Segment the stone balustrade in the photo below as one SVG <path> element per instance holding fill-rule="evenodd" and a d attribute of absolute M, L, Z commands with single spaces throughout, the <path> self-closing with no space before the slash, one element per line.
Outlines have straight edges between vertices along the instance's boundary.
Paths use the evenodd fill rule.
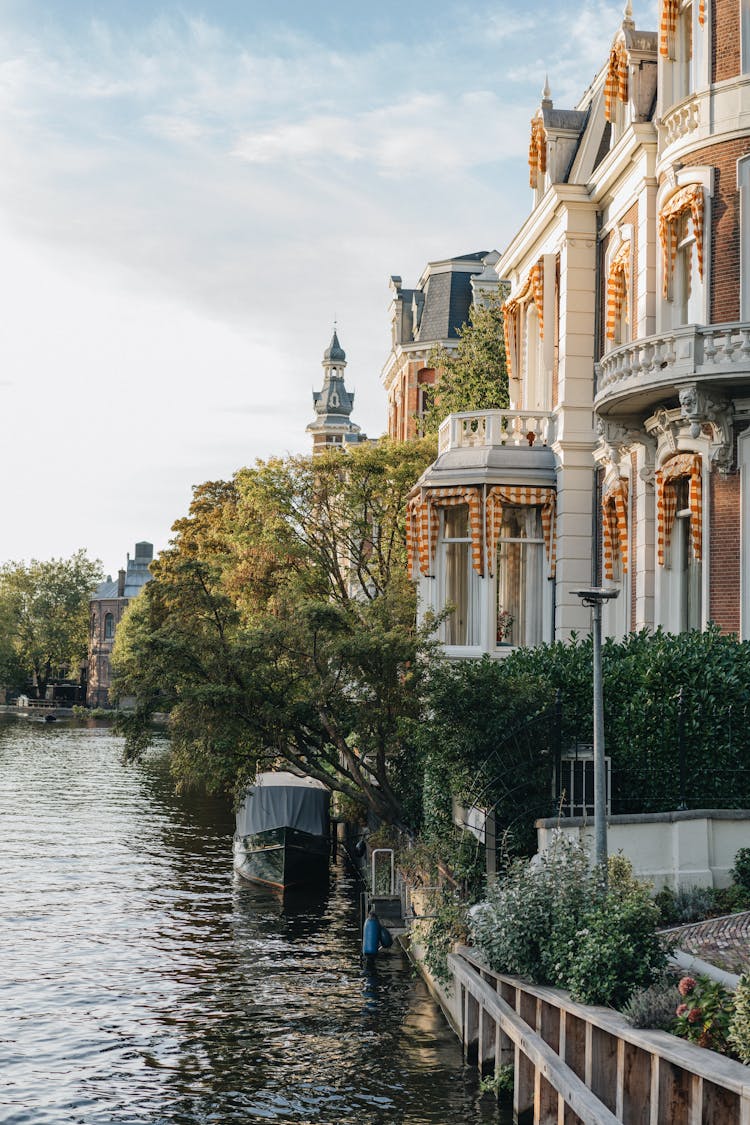
<path fill-rule="evenodd" d="M 545 446 L 552 442 L 552 412 L 508 409 L 491 410 L 452 414 L 444 420 L 439 429 L 439 453 L 443 454 L 449 450 L 471 448 L 482 446 L 514 446 L 519 448 Z"/>
<path fill-rule="evenodd" d="M 669 109 L 661 121 L 661 126 L 663 141 L 663 147 L 666 148 L 696 130 L 700 123 L 700 106 L 698 98 L 693 95 Z"/>
<path fill-rule="evenodd" d="M 596 366 L 597 382 L 595 405 L 598 409 L 634 392 L 655 391 L 700 378 L 712 379 L 742 375 L 750 370 L 750 322 L 705 326 L 690 325 L 633 341 L 606 353 Z"/>

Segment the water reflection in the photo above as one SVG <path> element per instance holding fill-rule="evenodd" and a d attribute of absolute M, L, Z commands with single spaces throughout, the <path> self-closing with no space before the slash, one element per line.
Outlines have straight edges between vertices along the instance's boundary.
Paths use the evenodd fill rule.
<path fill-rule="evenodd" d="M 232 1125 L 236 1122 L 424 1125 L 460 1121 L 469 1125 L 500 1120 L 492 1098 L 479 1098 L 475 1074 L 463 1068 L 459 1047 L 422 985 L 395 948 L 369 971 L 360 964 L 356 888 L 341 867 L 316 895 L 281 897 L 236 881 L 231 870 L 231 816 L 221 802 L 175 796 L 162 752 L 135 768 L 121 765 L 117 741 L 98 729 L 23 724 L 0 722 L 0 905 L 4 922 L 0 981 L 5 999 L 0 1019 L 0 1120 L 7 1125 Z"/>

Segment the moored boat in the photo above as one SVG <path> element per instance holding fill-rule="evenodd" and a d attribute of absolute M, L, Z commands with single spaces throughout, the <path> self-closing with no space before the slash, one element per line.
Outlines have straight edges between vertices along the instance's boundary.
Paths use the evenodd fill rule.
<path fill-rule="evenodd" d="M 237 814 L 233 850 L 235 871 L 246 880 L 281 889 L 308 884 L 323 877 L 327 871 L 329 851 L 329 815 L 330 793 L 326 786 L 316 780 L 281 771 L 268 771 L 258 774 L 254 784 L 248 787 Z"/>

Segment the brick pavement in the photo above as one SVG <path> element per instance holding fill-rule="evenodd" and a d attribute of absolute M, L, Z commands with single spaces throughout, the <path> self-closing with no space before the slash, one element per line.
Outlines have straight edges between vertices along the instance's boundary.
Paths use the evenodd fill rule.
<path fill-rule="evenodd" d="M 746 911 L 672 928 L 664 932 L 676 942 L 677 948 L 731 973 L 740 974 L 750 970 L 750 911 Z"/>

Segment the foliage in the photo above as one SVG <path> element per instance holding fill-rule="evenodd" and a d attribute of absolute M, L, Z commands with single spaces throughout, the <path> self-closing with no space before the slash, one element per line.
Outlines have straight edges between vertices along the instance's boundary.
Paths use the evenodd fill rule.
<path fill-rule="evenodd" d="M 688 886 L 674 888 L 665 885 L 655 896 L 655 902 L 658 908 L 660 917 L 660 926 L 676 926 L 708 917 L 713 913 L 716 903 L 716 894 L 712 887 Z"/>
<path fill-rule="evenodd" d="M 519 673 L 508 677 L 503 663 L 486 658 L 434 666 L 429 675 L 427 716 L 417 735 L 425 762 L 424 795 L 424 833 L 441 839 L 452 828 L 451 794 L 468 807 L 474 805 L 494 811 L 498 836 L 504 838 L 507 854 L 529 854 L 535 850 L 534 817 L 552 814 L 551 791 L 552 760 L 549 750 L 548 721 L 543 711 L 549 698 L 539 692 L 538 679 Z M 545 727 L 540 746 L 539 721 Z M 541 710 L 543 714 L 538 722 L 534 718 Z"/>
<path fill-rule="evenodd" d="M 689 807 L 748 807 L 750 799 L 750 644 L 724 635 L 713 627 L 674 636 L 659 631 L 634 633 L 621 640 L 608 639 L 602 647 L 606 750 L 612 761 L 612 812 L 671 811 L 684 798 Z M 558 743 L 563 751 L 592 740 L 592 639 L 575 637 L 571 641 L 512 651 L 504 661 L 479 660 L 442 665 L 430 678 L 430 713 L 419 734 L 422 750 L 453 791 L 496 810 L 500 832 L 508 831 L 511 854 L 530 854 L 535 844 L 533 824 L 536 817 L 555 814 L 551 801 L 553 766 Z M 558 726 L 551 718 L 558 690 L 562 699 L 562 721 Z M 680 724 L 684 743 L 684 793 L 680 784 Z M 680 719 L 680 688 L 684 693 Z"/>
<path fill-rule="evenodd" d="M 514 1064 L 510 1063 L 498 1067 L 495 1073 L 482 1079 L 479 1088 L 481 1093 L 511 1093 L 514 1088 L 515 1069 Z"/>
<path fill-rule="evenodd" d="M 442 420 L 451 413 L 502 408 L 508 407 L 508 383 L 503 326 L 503 308 L 505 293 L 491 294 L 484 303 L 471 305 L 469 322 L 459 329 L 459 340 L 455 351 L 449 351 L 441 345 L 434 347 L 428 358 L 428 365 L 438 371 L 438 389 L 426 412 L 424 422 L 426 433 L 436 433 Z"/>
<path fill-rule="evenodd" d="M 636 988 L 652 983 L 663 969 L 667 955 L 656 932 L 658 912 L 650 898 L 648 885 L 634 879 L 630 865 L 619 857 L 611 864 L 606 885 L 598 871 L 589 869 L 587 855 L 581 847 L 559 837 L 550 849 L 535 862 L 514 861 L 501 881 L 489 890 L 486 902 L 471 912 L 473 939 L 495 969 L 566 988 L 581 1002 L 622 1005 Z"/>
<path fill-rule="evenodd" d="M 137 711 L 120 719 L 130 753 L 137 756 L 148 737 L 148 718 L 156 710 L 171 710 L 172 766 L 180 784 L 230 790 L 278 761 L 319 779 L 355 801 L 363 801 L 380 819 L 408 826 L 419 815 L 420 791 L 412 737 L 421 713 L 426 657 L 432 653 L 431 622 L 418 629 L 415 620 L 415 593 L 405 567 L 405 499 L 414 482 L 435 454 L 434 440 L 420 442 L 364 444 L 348 452 L 270 460 L 239 472 L 231 482 L 208 483 L 196 489 L 188 517 L 174 524 L 175 538 L 153 567 L 154 576 L 119 627 L 114 652 L 115 693 L 136 696 Z"/>
<path fill-rule="evenodd" d="M 689 977 L 682 978 L 678 986 L 680 1002 L 676 1007 L 674 1033 L 680 1037 L 723 1054 L 730 1050 L 729 1033 L 734 1007 L 731 993 L 717 981 L 702 976 L 696 979 Z"/>
<path fill-rule="evenodd" d="M 675 1003 L 674 999 L 675 981 L 666 976 L 652 984 L 635 990 L 622 1008 L 622 1013 L 633 1027 L 642 1029 L 649 1028 L 671 1031 L 675 1022 Z"/>
<path fill-rule="evenodd" d="M 43 698 L 51 677 L 73 670 L 76 677 L 87 652 L 90 597 L 102 575 L 100 562 L 89 559 L 84 550 L 79 550 L 68 559 L 34 560 L 28 562 L 9 562 L 0 567 L 0 674 L 5 682 L 17 687 L 33 678 L 38 696 Z"/>
<path fill-rule="evenodd" d="M 731 1018 L 728 1040 L 731 1048 L 743 1063 L 750 1064 L 750 976 L 743 974 L 740 978 L 734 994 L 734 1011 Z"/>
<path fill-rule="evenodd" d="M 734 866 L 731 870 L 730 873 L 735 883 L 746 891 L 750 891 L 750 848 L 740 848 L 735 856 Z"/>
<path fill-rule="evenodd" d="M 750 910 L 750 890 L 733 883 L 730 887 L 714 889 L 714 908 L 712 913 L 716 915 L 744 912 Z"/>
<path fill-rule="evenodd" d="M 452 979 L 448 969 L 447 956 L 457 942 L 466 942 L 468 938 L 467 903 L 454 887 L 444 886 L 430 890 L 427 900 L 429 917 L 416 923 L 413 929 L 414 936 L 418 942 L 424 946 L 424 964 L 433 977 L 444 985 L 449 985 Z"/>

